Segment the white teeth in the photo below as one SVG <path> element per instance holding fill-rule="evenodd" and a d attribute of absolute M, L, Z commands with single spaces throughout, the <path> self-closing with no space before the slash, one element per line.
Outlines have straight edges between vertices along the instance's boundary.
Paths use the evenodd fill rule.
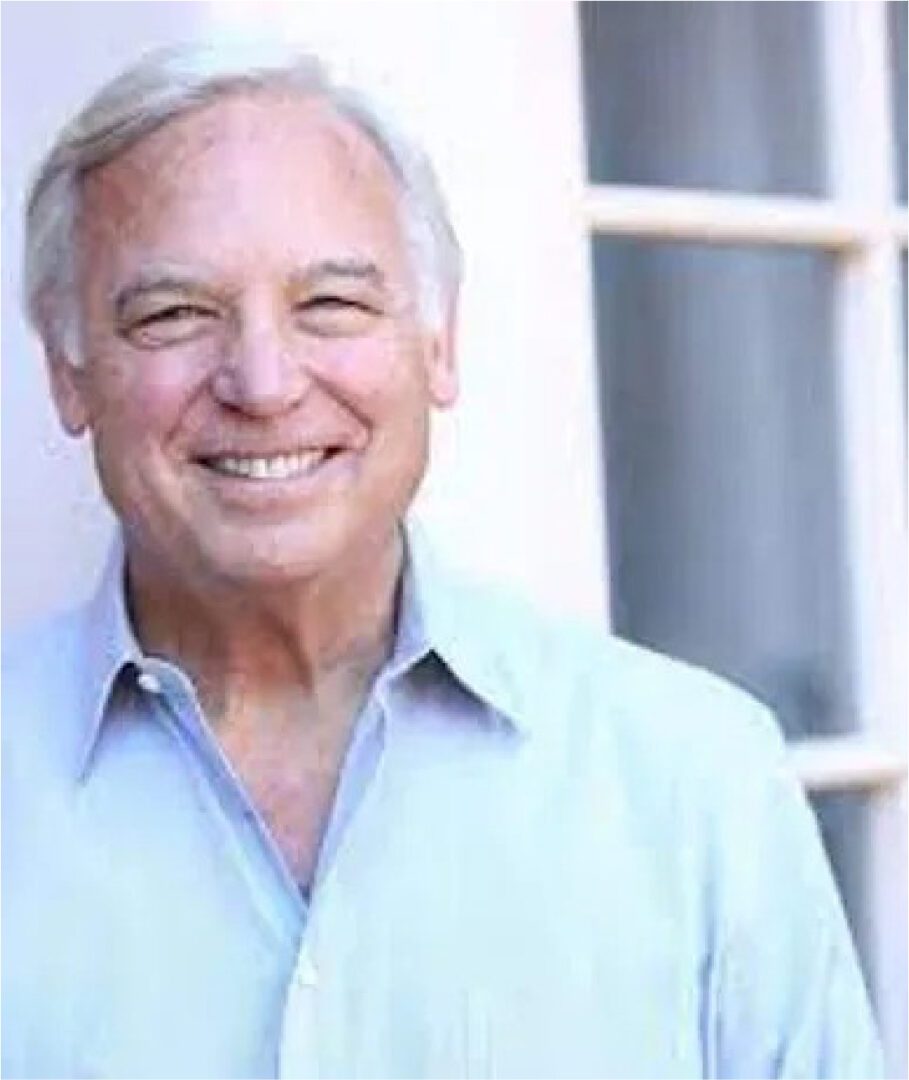
<path fill-rule="evenodd" d="M 285 479 L 313 471 L 325 458 L 327 451 L 314 450 L 292 454 L 279 455 L 272 457 L 241 457 L 227 456 L 211 459 L 208 463 L 214 470 L 225 474 L 245 477 L 258 480 Z"/>

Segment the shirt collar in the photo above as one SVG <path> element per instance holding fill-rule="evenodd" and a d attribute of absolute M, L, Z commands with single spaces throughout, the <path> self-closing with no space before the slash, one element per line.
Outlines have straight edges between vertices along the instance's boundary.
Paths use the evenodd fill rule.
<path fill-rule="evenodd" d="M 125 554 L 122 534 L 117 530 L 95 592 L 84 611 L 86 650 L 84 671 L 82 713 L 86 720 L 84 734 L 77 747 L 77 775 L 80 781 L 85 778 L 100 731 L 111 694 L 121 672 L 130 665 L 140 665 L 143 653 L 133 634 L 126 606 L 125 571 Z"/>
<path fill-rule="evenodd" d="M 518 731 L 528 730 L 526 711 L 522 704 L 521 678 L 497 644 L 494 626 L 488 624 L 486 604 L 481 611 L 476 588 L 439 560 L 419 523 L 409 518 L 404 527 L 404 566 L 395 646 L 385 674 L 386 681 L 394 681 L 431 654 L 438 657 L 451 677 L 505 718 Z M 118 529 L 94 595 L 85 609 L 87 649 L 83 687 L 82 715 L 86 717 L 85 733 L 78 746 L 77 776 L 85 779 L 110 699 L 121 673 L 129 667 L 141 668 L 145 658 L 131 627 L 126 598 L 126 563 L 123 536 Z"/>
<path fill-rule="evenodd" d="M 411 517 L 405 524 L 405 562 L 397 643 L 392 660 L 392 673 L 396 674 L 419 658 L 431 652 L 441 660 L 448 671 L 465 689 L 494 709 L 518 732 L 529 733 L 530 719 L 526 705 L 527 672 L 523 671 L 519 658 L 520 650 L 509 648 L 515 627 L 499 619 L 503 612 L 489 592 L 444 563 L 427 540 L 423 527 Z"/>

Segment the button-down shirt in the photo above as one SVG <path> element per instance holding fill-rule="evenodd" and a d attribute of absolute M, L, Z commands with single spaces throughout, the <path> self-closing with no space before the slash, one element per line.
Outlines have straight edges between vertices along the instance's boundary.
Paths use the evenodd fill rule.
<path fill-rule="evenodd" d="M 522 1077 L 873 1076 L 881 1069 L 861 977 L 811 813 L 788 770 L 777 727 L 758 703 L 713 677 L 577 625 L 545 619 L 519 600 L 451 574 L 410 532 L 395 648 L 356 724 L 310 897 L 304 898 L 206 722 L 189 678 L 175 666 L 143 654 L 130 629 L 124 600 L 122 552 L 116 551 L 91 604 L 25 635 L 10 647 L 3 678 L 3 1075 L 77 1077 Z"/>

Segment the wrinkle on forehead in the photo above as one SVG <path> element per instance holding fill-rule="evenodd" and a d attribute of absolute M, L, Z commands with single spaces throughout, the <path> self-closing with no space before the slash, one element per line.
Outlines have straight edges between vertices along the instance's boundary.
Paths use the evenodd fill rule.
<path fill-rule="evenodd" d="M 256 215 L 265 199 L 291 222 L 303 205 L 318 212 L 318 200 L 331 192 L 331 202 L 348 197 L 350 213 L 357 219 L 368 216 L 381 231 L 391 225 L 401 245 L 405 242 L 401 230 L 399 187 L 391 167 L 373 141 L 322 97 L 286 90 L 238 90 L 164 124 L 116 157 L 87 175 L 78 225 L 82 240 L 114 240 L 117 246 L 128 247 L 132 239 L 141 238 L 145 223 L 173 215 L 177 231 L 181 216 L 208 209 L 209 188 L 215 190 L 224 213 L 223 190 L 235 187 L 238 195 L 230 213 Z M 262 176 L 262 154 L 267 155 L 268 168 L 279 170 L 271 190 L 263 190 L 271 182 Z M 283 182 L 289 175 L 295 183 Z"/>
<path fill-rule="evenodd" d="M 371 138 L 321 97 L 288 90 L 253 89 L 234 91 L 161 125 L 110 161 L 90 171 L 83 180 L 86 203 L 102 191 L 107 208 L 134 206 L 151 192 L 159 197 L 178 182 L 186 167 L 196 167 L 208 157 L 216 155 L 220 169 L 240 175 L 249 165 L 257 148 L 283 128 L 298 153 L 311 153 L 309 164 L 314 173 L 331 166 L 337 177 L 356 183 L 381 184 L 396 201 L 398 194 L 397 181 L 389 163 Z"/>
<path fill-rule="evenodd" d="M 86 178 L 87 187 L 104 180 L 113 167 L 134 166 L 135 171 L 167 167 L 169 171 L 225 142 L 235 146 L 241 159 L 273 125 L 279 114 L 293 118 L 300 144 L 323 139 L 321 151 L 335 150 L 337 163 L 346 162 L 351 176 L 364 177 L 381 170 L 392 184 L 396 183 L 391 167 L 380 150 L 367 135 L 322 96 L 274 88 L 252 88 L 231 91 L 203 105 L 167 121 L 109 161 L 91 171 Z"/>

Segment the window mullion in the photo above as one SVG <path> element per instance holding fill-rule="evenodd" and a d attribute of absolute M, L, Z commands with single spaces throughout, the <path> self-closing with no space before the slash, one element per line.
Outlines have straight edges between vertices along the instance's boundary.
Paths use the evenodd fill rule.
<path fill-rule="evenodd" d="M 845 512 L 851 595 L 856 708 L 865 732 L 904 759 L 906 750 L 906 535 L 899 295 L 896 237 L 881 234 L 843 257 L 837 325 Z M 893 211 L 895 177 L 887 73 L 886 9 L 879 0 L 823 5 L 830 180 L 833 197 L 858 213 L 883 214 Z M 891 1070 L 901 1076 L 906 1064 L 906 847 L 906 780 L 877 794 L 872 801 L 866 858 L 873 990 Z"/>

